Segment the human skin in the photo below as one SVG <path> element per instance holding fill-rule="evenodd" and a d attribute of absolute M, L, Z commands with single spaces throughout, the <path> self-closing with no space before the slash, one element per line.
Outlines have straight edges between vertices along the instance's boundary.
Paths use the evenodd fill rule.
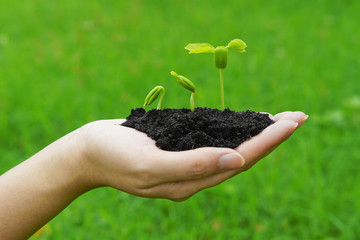
<path fill-rule="evenodd" d="M 301 112 L 284 112 L 271 117 L 275 122 L 258 135 L 243 143 L 234 149 L 226 148 L 205 147 L 187 151 L 173 152 L 161 150 L 155 146 L 155 142 L 143 133 L 131 128 L 120 126 L 124 119 L 96 121 L 85 125 L 54 142 L 22 163 L 0 176 L 0 239 L 26 239 L 54 217 L 79 196 L 95 188 L 107 186 L 138 196 L 153 198 L 163 198 L 175 201 L 184 201 L 201 190 L 217 185 L 234 176 L 247 170 L 291 136 L 294 131 L 306 121 L 307 115 Z"/>

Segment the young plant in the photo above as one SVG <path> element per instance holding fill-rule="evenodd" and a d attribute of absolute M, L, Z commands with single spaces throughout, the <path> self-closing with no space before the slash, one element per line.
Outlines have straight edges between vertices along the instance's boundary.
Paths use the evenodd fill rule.
<path fill-rule="evenodd" d="M 191 91 L 192 92 L 190 98 L 190 107 L 191 111 L 194 111 L 194 103 L 195 89 L 195 85 L 187 78 L 181 75 L 178 75 L 176 72 L 172 71 L 169 73 L 176 78 L 177 82 L 185 88 Z"/>
<path fill-rule="evenodd" d="M 145 99 L 144 105 L 143 106 L 149 105 L 155 101 L 157 97 L 161 94 L 160 98 L 158 102 L 157 109 L 160 110 L 161 108 L 162 102 L 165 94 L 165 90 L 164 87 L 160 86 L 156 86 L 149 92 Z"/>
<path fill-rule="evenodd" d="M 215 66 L 219 69 L 220 75 L 220 80 L 221 102 L 221 106 L 224 111 L 225 106 L 224 101 L 224 95 L 223 76 L 223 72 L 222 70 L 226 67 L 227 63 L 228 52 L 228 48 L 230 48 L 234 49 L 239 52 L 243 52 L 247 51 L 245 49 L 247 46 L 245 42 L 239 39 L 234 39 L 229 42 L 227 46 L 217 46 L 216 48 L 211 45 L 212 44 L 206 43 L 191 43 L 186 46 L 185 49 L 189 51 L 189 54 L 196 53 L 214 53 L 214 60 Z"/>

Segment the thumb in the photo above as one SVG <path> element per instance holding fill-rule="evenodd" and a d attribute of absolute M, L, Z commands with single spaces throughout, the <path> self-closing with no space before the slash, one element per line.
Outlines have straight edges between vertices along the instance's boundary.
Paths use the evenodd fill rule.
<path fill-rule="evenodd" d="M 176 152 L 161 151 L 155 159 L 157 159 L 157 163 L 156 170 L 159 177 L 163 178 L 164 182 L 190 180 L 203 178 L 221 172 L 242 167 L 245 163 L 244 159 L 235 149 L 225 148 L 205 147 L 203 148 L 199 148 L 192 150 Z"/>

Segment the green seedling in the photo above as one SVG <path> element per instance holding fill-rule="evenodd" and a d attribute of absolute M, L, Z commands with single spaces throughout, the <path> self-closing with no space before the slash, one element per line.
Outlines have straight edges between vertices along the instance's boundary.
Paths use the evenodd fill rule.
<path fill-rule="evenodd" d="M 187 78 L 181 75 L 178 75 L 176 72 L 172 71 L 169 73 L 176 78 L 177 82 L 185 88 L 192 92 L 190 98 L 190 107 L 191 111 L 194 111 L 194 106 L 195 106 L 194 102 L 195 90 L 195 85 Z"/>
<path fill-rule="evenodd" d="M 227 64 L 228 52 L 228 48 L 231 48 L 239 52 L 243 52 L 247 51 L 245 49 L 247 46 L 245 42 L 239 39 L 234 39 L 229 42 L 227 46 L 217 46 L 216 48 L 211 45 L 212 44 L 206 43 L 191 43 L 186 46 L 185 49 L 189 51 L 189 54 L 198 53 L 214 53 L 214 60 L 215 66 L 219 69 L 220 75 L 220 81 L 221 101 L 221 106 L 223 110 L 225 108 L 224 99 L 223 73 L 223 69 L 225 68 Z"/>
<path fill-rule="evenodd" d="M 161 108 L 162 102 L 165 94 L 165 90 L 164 87 L 160 86 L 157 86 L 153 88 L 146 97 L 145 100 L 143 107 L 144 106 L 149 105 L 155 101 L 157 97 L 161 94 L 160 98 L 158 102 L 157 109 L 160 110 Z"/>

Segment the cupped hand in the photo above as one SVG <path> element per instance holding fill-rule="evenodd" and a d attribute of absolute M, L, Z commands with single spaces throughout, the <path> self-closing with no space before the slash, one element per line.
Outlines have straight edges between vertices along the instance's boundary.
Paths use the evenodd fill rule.
<path fill-rule="evenodd" d="M 272 116 L 275 122 L 258 135 L 243 143 L 235 149 L 207 147 L 178 152 L 172 152 L 161 150 L 155 146 L 155 142 L 143 133 L 131 128 L 124 127 L 120 125 L 124 120 L 103 120 L 90 123 L 70 133 L 54 142 L 20 164 L 0 176 L 0 239 L 27 239 L 38 229 L 60 212 L 81 194 L 94 188 L 102 186 L 109 186 L 136 195 L 145 197 L 164 198 L 176 201 L 185 200 L 200 190 L 214 186 L 252 167 L 255 163 L 268 154 L 284 141 L 306 120 L 307 116 L 301 112 L 285 112 Z"/>
<path fill-rule="evenodd" d="M 275 122 L 258 135 L 243 143 L 234 149 L 227 148 L 205 147 L 191 150 L 176 152 L 164 151 L 155 146 L 155 142 L 143 133 L 131 128 L 119 125 L 125 120 L 103 120 L 90 123 L 81 128 L 85 149 L 86 171 L 87 182 L 91 183 L 93 187 L 102 186 L 109 186 L 139 196 L 155 198 L 164 198 L 176 201 L 182 201 L 203 189 L 218 185 L 229 178 L 249 169 L 257 162 L 268 154 L 292 135 L 292 133 L 306 121 L 307 115 L 301 112 L 283 112 L 274 116 L 269 115 Z"/>

